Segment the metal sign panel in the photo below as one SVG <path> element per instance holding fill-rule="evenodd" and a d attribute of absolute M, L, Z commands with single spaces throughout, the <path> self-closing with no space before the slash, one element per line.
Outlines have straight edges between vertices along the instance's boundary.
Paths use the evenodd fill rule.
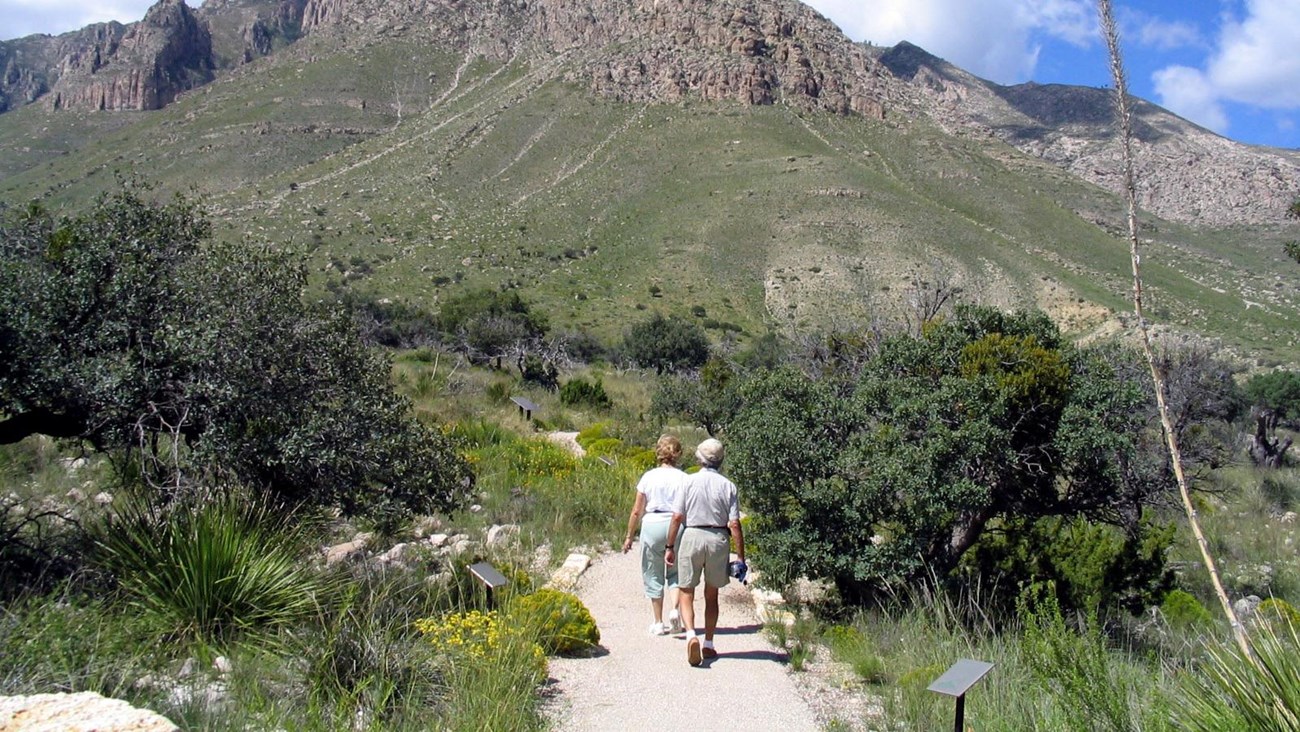
<path fill-rule="evenodd" d="M 495 589 L 508 584 L 507 578 L 490 564 L 486 562 L 480 562 L 467 567 L 470 572 L 490 589 Z"/>
<path fill-rule="evenodd" d="M 511 397 L 511 401 L 524 410 L 531 412 L 540 410 L 539 406 L 528 399 L 523 397 Z"/>
<path fill-rule="evenodd" d="M 993 664 L 981 661 L 966 659 L 961 659 L 956 662 L 942 675 L 929 686 L 927 690 L 954 697 L 962 697 L 977 682 L 993 668 Z"/>

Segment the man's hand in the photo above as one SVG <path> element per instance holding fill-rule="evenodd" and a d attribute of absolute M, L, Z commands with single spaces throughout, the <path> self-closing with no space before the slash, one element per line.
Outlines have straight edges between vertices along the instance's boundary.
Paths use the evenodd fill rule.
<path fill-rule="evenodd" d="M 675 565 L 675 553 L 672 547 L 670 546 L 666 549 L 665 556 L 665 560 L 666 564 L 671 565 Z"/>

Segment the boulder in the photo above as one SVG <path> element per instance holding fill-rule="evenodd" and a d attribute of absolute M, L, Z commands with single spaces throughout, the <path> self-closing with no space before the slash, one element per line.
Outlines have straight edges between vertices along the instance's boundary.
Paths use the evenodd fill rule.
<path fill-rule="evenodd" d="M 180 728 L 165 717 L 149 710 L 136 708 L 124 701 L 107 698 L 93 692 L 81 692 L 72 694 L 61 693 L 6 697 L 0 697 L 0 732 L 172 732 Z"/>
<path fill-rule="evenodd" d="M 521 529 L 518 525 L 510 524 L 505 525 L 494 525 L 487 530 L 486 537 L 486 545 L 490 547 L 503 546 L 512 540 L 518 537 Z"/>
<path fill-rule="evenodd" d="M 372 538 L 372 533 L 359 533 L 350 541 L 324 549 L 325 562 L 327 566 L 332 566 L 342 561 L 362 557 Z"/>

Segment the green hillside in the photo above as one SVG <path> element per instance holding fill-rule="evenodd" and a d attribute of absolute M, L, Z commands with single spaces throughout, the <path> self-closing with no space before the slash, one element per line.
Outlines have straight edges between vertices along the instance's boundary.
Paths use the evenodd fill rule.
<path fill-rule="evenodd" d="M 898 315 L 911 280 L 947 273 L 971 299 L 1006 307 L 1037 304 L 1075 333 L 1116 330 L 1109 317 L 1125 308 L 1131 277 L 1119 203 L 1108 194 L 991 139 L 951 136 L 922 120 L 871 121 L 771 106 L 625 104 L 596 97 L 564 79 L 564 56 L 533 66 L 501 66 L 398 40 L 341 52 L 309 37 L 284 52 L 248 66 L 156 113 L 51 114 L 35 105 L 0 116 L 0 199 L 13 203 L 44 196 L 53 207 L 77 206 L 115 185 L 115 173 L 138 176 L 166 190 L 197 190 L 209 202 L 221 236 L 273 241 L 308 255 L 319 287 L 333 281 L 366 293 L 432 307 L 442 295 L 471 285 L 518 286 L 560 326 L 579 327 L 611 338 L 643 309 L 687 314 L 697 304 L 713 319 L 758 335 L 766 330 L 844 326 Z M 1202 231 L 1151 219 L 1145 264 L 1152 314 L 1160 323 L 1220 340 L 1229 347 L 1268 360 L 1297 361 L 1295 288 L 1281 286 L 1281 231 Z"/>

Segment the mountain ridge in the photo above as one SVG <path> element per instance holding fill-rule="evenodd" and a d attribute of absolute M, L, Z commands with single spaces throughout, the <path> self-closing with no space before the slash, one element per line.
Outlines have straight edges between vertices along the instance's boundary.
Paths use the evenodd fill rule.
<path fill-rule="evenodd" d="M 101 112 L 26 104 L 0 116 L 0 200 L 43 199 L 50 208 L 75 207 L 112 187 L 115 174 L 140 175 L 165 191 L 196 191 L 205 198 L 221 238 L 270 242 L 304 252 L 314 286 L 436 309 L 447 295 L 477 286 L 524 289 L 558 325 L 616 338 L 620 327 L 651 309 L 700 318 L 724 339 L 821 328 L 851 328 L 896 315 L 922 283 L 949 282 L 982 302 L 1003 307 L 1042 307 L 1075 334 L 1116 331 L 1131 285 L 1121 201 L 1047 153 L 1065 139 L 1093 169 L 1108 172 L 1106 117 L 1094 107 L 1101 91 L 998 88 L 907 44 L 886 50 L 851 42 L 822 17 L 798 3 L 727 0 L 709 4 L 712 14 L 688 13 L 700 0 L 493 2 L 333 0 L 219 0 L 194 12 L 208 24 L 215 70 L 212 81 L 187 90 L 158 110 Z M 1181 334 L 1199 334 L 1269 358 L 1296 359 L 1297 293 L 1280 246 L 1300 229 L 1268 206 L 1285 187 L 1213 222 L 1208 214 L 1142 216 L 1153 314 Z M 1154 147 L 1180 134 L 1149 115 Z M 1210 164 L 1200 163 L 1167 179 L 1219 176 Z M 1090 105 L 1074 124 L 1053 127 L 1082 103 Z"/>
<path fill-rule="evenodd" d="M 564 78 L 582 81 L 592 93 L 627 102 L 680 104 L 689 100 L 788 105 L 878 120 L 926 115 L 952 134 L 987 134 L 1113 192 L 1120 189 L 1118 153 L 1105 90 L 1061 85 L 997 85 L 975 77 L 907 42 L 881 49 L 854 43 L 815 10 L 795 0 L 658 0 L 577 2 L 572 0 L 405 0 L 209 0 L 193 12 L 180 0 L 160 0 L 138 24 L 103 24 L 67 34 L 0 42 L 0 111 L 40 100 L 57 110 L 153 110 L 210 81 L 214 75 L 267 56 L 305 36 L 330 34 L 342 45 L 359 45 L 380 37 L 404 36 L 443 44 L 496 61 L 566 59 Z M 1141 100 L 1135 106 L 1136 154 L 1141 205 L 1170 220 L 1218 227 L 1271 222 L 1300 194 L 1300 152 L 1246 146 L 1221 137 Z"/>

